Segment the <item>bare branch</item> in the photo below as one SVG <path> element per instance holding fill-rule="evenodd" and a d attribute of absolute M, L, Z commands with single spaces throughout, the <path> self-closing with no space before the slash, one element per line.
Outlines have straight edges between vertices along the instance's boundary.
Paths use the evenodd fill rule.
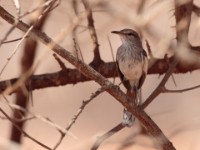
<path fill-rule="evenodd" d="M 19 38 L 7 41 L 2 42 L 2 44 L 6 44 L 14 42 L 16 42 L 22 39 L 22 38 L 23 37 Z M 26 38 L 29 36 L 25 37 Z"/>
<path fill-rule="evenodd" d="M 165 75 L 160 83 L 157 87 L 146 100 L 141 106 L 142 109 L 145 109 L 154 99 L 155 101 L 155 99 L 162 91 L 162 89 L 168 80 L 171 75 L 171 74 L 176 66 L 178 62 L 175 58 L 172 64 L 171 64 Z"/>
<path fill-rule="evenodd" d="M 31 100 L 33 106 L 32 92 L 29 87 L 31 86 L 24 86 L 25 83 L 30 84 L 29 77 L 34 72 L 29 71 L 30 68 L 32 68 L 35 56 L 37 45 L 37 40 L 30 37 L 28 37 L 25 42 L 24 51 L 23 55 L 21 59 L 21 76 L 22 76 L 28 72 L 31 73 L 26 76 L 26 78 L 19 84 L 21 84 L 16 96 L 16 104 L 22 107 L 22 108 L 26 108 L 29 101 L 30 100 Z M 46 7 L 45 6 L 42 10 L 38 9 L 38 16 L 33 18 L 30 23 L 32 25 L 31 26 L 27 32 L 25 34 L 17 45 L 16 48 L 13 53 L 10 57 L 10 59 L 13 57 L 16 52 L 18 48 L 18 47 L 28 34 L 32 28 L 34 28 L 40 30 L 41 30 L 46 20 L 48 15 L 46 15 L 46 14 L 52 6 L 50 5 Z M 12 124 L 11 135 L 10 139 L 18 143 L 21 143 L 22 137 L 22 133 L 13 125 Z M 19 119 L 23 118 L 26 116 L 26 112 L 18 110 L 19 109 L 14 109 L 14 110 L 13 114 L 14 118 Z M 23 129 L 25 122 L 16 122 L 16 124 L 19 128 Z"/>
<path fill-rule="evenodd" d="M 57 124 L 50 120 L 49 118 L 41 116 L 42 115 L 38 115 L 30 111 L 29 111 L 26 109 L 18 105 L 10 103 L 7 103 L 7 105 L 13 109 L 15 109 L 20 110 L 20 111 L 31 115 L 31 117 L 29 118 L 37 119 L 53 127 L 60 132 L 65 133 L 66 135 L 66 133 L 71 136 L 71 137 L 76 138 L 71 132 L 67 131 L 61 127 Z"/>
<path fill-rule="evenodd" d="M 148 41 L 146 40 L 145 40 L 148 53 L 148 54 L 151 60 L 152 59 L 154 58 L 154 57 L 150 46 Z"/>
<path fill-rule="evenodd" d="M 65 65 L 58 56 L 54 53 L 53 55 L 56 60 L 60 66 L 62 70 L 67 70 L 66 66 Z"/>
<path fill-rule="evenodd" d="M 33 23 L 25 33 L 22 38 L 18 43 L 12 53 L 7 60 L 7 61 L 4 65 L 1 71 L 0 72 L 0 77 L 1 75 L 12 58 L 16 53 L 23 40 L 27 37 L 30 32 L 37 24 L 40 19 L 41 21 L 41 19 L 49 10 L 52 6 L 53 5 L 49 5 L 48 7 L 44 9 L 44 10 L 34 23 L 34 25 Z M 17 23 L 18 25 L 18 21 L 14 21 L 16 22 L 13 24 L 13 26 L 14 28 Z M 56 0 L 52 1 L 54 0 L 51 1 L 54 2 Z M 55 3 L 51 3 L 53 4 Z"/>
<path fill-rule="evenodd" d="M 77 69 L 72 69 L 68 68 L 65 70 L 61 70 L 56 72 L 44 74 L 36 75 L 32 75 L 29 79 L 29 80 L 31 84 L 25 83 L 26 87 L 32 90 L 40 89 L 50 87 L 55 87 L 63 85 L 72 84 L 76 84 L 82 82 L 91 81 L 91 79 L 87 77 L 80 73 Z M 168 70 L 170 62 L 171 64 L 174 58 L 172 57 L 170 58 L 169 59 L 169 64 L 168 62 L 167 64 L 165 59 L 154 59 L 154 61 L 152 64 L 152 59 L 149 60 L 150 68 L 149 66 L 148 74 L 161 74 L 159 75 L 166 73 L 166 70 Z M 106 62 L 97 67 L 95 67 L 96 72 L 97 71 L 105 77 L 108 78 L 117 77 L 116 67 L 116 63 L 114 62 Z M 196 64 L 192 63 L 186 65 L 185 63 L 179 62 L 175 68 L 174 67 L 173 73 L 187 73 L 189 70 L 190 72 L 195 70 L 200 69 L 200 64 L 196 63 Z M 0 81 L 0 93 L 1 93 L 6 89 L 9 87 L 13 86 L 19 79 L 20 78 L 15 78 L 8 80 Z M 13 88 L 11 92 L 8 94 L 16 93 L 18 89 Z"/>
<path fill-rule="evenodd" d="M 0 109 L 0 113 L 1 111 L 4 116 L 5 114 L 5 116 L 15 127 L 16 128 L 27 137 L 39 145 L 45 148 L 46 149 L 51 150 L 51 148 L 37 140 L 31 136 L 26 132 L 16 125 L 15 121 L 11 119 L 13 118 L 9 117 L 9 116 L 1 107 Z"/>
<path fill-rule="evenodd" d="M 193 0 L 190 0 L 186 2 L 188 3 L 184 3 L 180 5 L 176 0 L 175 3 L 175 11 L 176 27 L 177 45 L 177 51 L 179 51 L 182 49 L 178 48 L 183 44 L 186 46 L 190 45 L 189 44 L 188 39 L 188 35 L 191 18 L 191 15 L 192 11 L 191 7 L 193 3 Z M 161 93 L 163 88 L 165 84 L 168 80 L 176 66 L 177 66 L 178 62 L 177 58 L 175 58 L 171 64 L 165 75 L 160 83 L 157 87 L 151 94 L 147 99 L 142 105 L 141 108 L 144 109 Z"/>
<path fill-rule="evenodd" d="M 200 14 L 200 7 L 196 6 L 198 5 L 193 4 L 193 11 L 199 18 Z"/>
<path fill-rule="evenodd" d="M 123 123 L 121 123 L 119 124 L 103 135 L 99 137 L 97 137 L 97 139 L 93 145 L 91 149 L 92 150 L 97 150 L 102 143 L 107 139 L 124 128 L 125 127 Z"/>
<path fill-rule="evenodd" d="M 99 49 L 99 45 L 97 36 L 96 31 L 94 24 L 94 21 L 92 11 L 87 0 L 82 0 L 82 2 L 87 12 L 88 30 L 89 28 L 91 38 L 92 38 L 93 43 L 94 47 L 94 58 L 90 65 L 93 66 L 95 66 L 100 64 L 104 61 L 101 60 Z"/>
<path fill-rule="evenodd" d="M 19 20 L 20 19 L 28 15 L 33 13 L 33 12 L 37 11 L 42 8 L 42 9 L 44 8 L 51 7 L 47 10 L 49 11 L 45 13 L 48 13 L 54 9 L 58 6 L 59 6 L 60 2 L 60 0 L 46 0 L 44 3 L 33 9 L 19 16 Z"/>
<path fill-rule="evenodd" d="M 190 91 L 195 89 L 200 88 L 200 85 L 199 85 L 192 87 L 178 90 L 172 90 L 168 89 L 165 87 L 164 87 L 162 92 L 165 93 L 180 93 Z"/>
<path fill-rule="evenodd" d="M 84 109 L 91 101 L 102 93 L 108 88 L 110 87 L 106 86 L 102 86 L 101 88 L 96 91 L 96 92 L 92 94 L 90 98 L 88 100 L 84 100 L 82 103 L 81 107 L 79 109 L 72 119 L 68 126 L 69 127 L 66 127 L 67 132 L 72 126 L 78 118 L 83 111 Z"/>
<path fill-rule="evenodd" d="M 74 39 L 73 37 L 75 51 L 76 55 L 77 58 L 79 55 L 80 52 L 80 58 L 84 63 L 84 58 L 80 47 L 77 40 L 75 33 L 74 34 Z"/>
<path fill-rule="evenodd" d="M 3 39 L 0 40 L 0 46 L 6 41 L 8 37 L 12 32 L 15 28 L 15 25 L 13 25 L 6 33 L 3 38 Z"/>
<path fill-rule="evenodd" d="M 46 34 L 35 29 L 34 29 L 30 31 L 30 36 L 35 37 L 47 46 L 51 48 L 52 50 L 53 51 L 68 61 L 73 65 L 83 74 L 89 78 L 91 78 L 95 81 L 102 86 L 109 86 L 109 88 L 105 90 L 114 97 L 115 97 L 117 101 L 121 103 L 129 111 L 137 118 L 146 129 L 148 133 L 154 137 L 155 141 L 159 147 L 161 147 L 166 150 L 170 149 L 173 150 L 175 149 L 172 144 L 166 137 L 159 128 L 153 121 L 144 111 L 139 109 L 135 107 L 130 107 L 128 103 L 129 99 L 130 98 L 120 90 L 119 87 L 115 86 L 109 81 L 105 79 L 102 75 L 97 72 L 92 68 L 80 60 L 75 57 L 68 51 L 56 43 L 49 37 Z M 13 16 L 11 15 L 4 9 L 0 6 L 0 16 L 13 25 L 14 21 Z M 16 26 L 16 27 L 24 32 L 26 32 L 27 31 L 29 27 L 24 23 L 20 21 Z"/>
<path fill-rule="evenodd" d="M 77 112 L 69 123 L 70 124 L 66 127 L 66 131 L 69 131 L 73 125 L 74 125 L 76 121 L 83 111 L 86 106 L 95 98 L 99 95 L 107 89 L 105 88 L 109 88 L 105 86 L 104 88 L 104 86 L 99 89 L 93 94 L 91 96 L 88 100 L 83 101 L 81 106 Z M 54 147 L 53 150 L 56 150 L 61 143 L 65 136 L 65 134 L 61 134 L 61 136 L 59 140 Z"/>

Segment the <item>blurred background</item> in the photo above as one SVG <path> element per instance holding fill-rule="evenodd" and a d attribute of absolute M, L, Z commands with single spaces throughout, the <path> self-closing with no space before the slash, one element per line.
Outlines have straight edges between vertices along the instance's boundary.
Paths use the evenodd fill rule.
<path fill-rule="evenodd" d="M 169 48 L 169 44 L 175 45 L 175 36 L 174 0 L 150 0 L 146 1 L 144 6 L 139 11 L 141 0 L 111 0 L 107 1 L 91 0 L 89 2 L 92 9 L 95 26 L 100 46 L 100 54 L 102 59 L 106 62 L 114 61 L 112 57 L 112 52 L 108 39 L 110 39 L 114 55 L 121 42 L 119 37 L 110 33 L 114 30 L 120 30 L 124 28 L 130 28 L 138 30 L 138 26 L 142 27 L 139 30 L 143 40 L 144 49 L 147 49 L 144 40 L 148 40 L 155 58 L 163 58 L 164 54 L 172 55 L 175 51 Z M 157 124 L 177 149 L 186 150 L 200 150 L 200 145 L 199 141 L 200 137 L 200 93 L 198 88 L 184 93 L 162 94 L 157 97 L 148 107 L 146 111 L 149 115 Z M 67 135 L 57 150 L 85 150 L 90 149 L 97 137 L 108 131 L 120 122 L 122 118 L 123 107 L 111 96 L 105 92 L 90 103 L 84 110 L 77 121 L 72 127 L 70 131 L 75 137 Z M 83 100 L 87 100 L 100 86 L 93 81 L 86 82 L 50 88 L 41 89 L 33 91 L 33 97 L 34 105 L 29 106 L 30 111 L 38 115 L 49 118 L 61 127 L 65 128 L 76 113 L 81 105 Z M 49 36 L 54 39 L 61 35 L 72 25 L 76 17 L 72 4 L 72 0 L 63 0 L 58 7 L 51 12 L 42 30 Z M 101 150 L 119 149 L 121 144 L 128 140 L 133 141 L 133 144 L 125 149 L 149 150 L 154 149 L 150 139 L 142 135 L 135 136 L 139 131 L 140 127 L 137 120 L 135 124 L 132 128 L 124 129 L 105 141 L 99 148 Z M 34 119 L 26 122 L 25 129 L 30 135 L 50 147 L 54 146 L 60 137 L 60 135 L 56 129 L 39 119 Z M 35 62 L 41 61 L 33 74 L 51 73 L 60 70 L 60 67 L 52 55 L 53 53 L 49 50 L 43 44 L 39 43 L 35 60 Z M 85 62 L 90 63 L 93 58 L 93 44 L 87 28 L 87 21 L 84 17 L 77 30 L 77 35 L 79 44 Z M 181 74 L 173 74 L 176 84 L 176 86 L 171 77 L 165 86 L 169 89 L 182 89 L 198 85 L 200 84 L 200 70 Z M 24 46 L 23 42 L 17 49 L 16 53 L 9 62 L 6 68 L 0 76 L 1 81 L 12 78 L 19 77 L 21 71 L 20 64 Z M 154 74 L 156 75 L 148 75 L 143 86 L 142 91 L 143 101 L 147 98 L 156 87 L 162 79 L 163 75 Z M 4 148 L 9 142 L 11 123 L 7 120 L 0 117 L 0 150 Z M 2 70 L 11 54 L 12 54 L 18 42 L 0 45 L 0 70 Z M 199 45 L 200 34 L 199 25 L 199 18 L 192 14 L 192 23 L 190 27 L 189 38 L 190 42 L 194 45 Z M 61 38 L 63 39 L 58 43 L 73 54 L 75 50 L 72 35 L 67 33 Z M 20 0 L 21 14 L 39 6 L 40 0 L 31 1 L 25 0 Z M 27 150 L 45 150 L 28 138 L 23 137 L 23 148 Z M 13 15 L 16 16 L 16 11 L 15 6 L 12 0 L 0 0 L 0 5 Z M 0 17 L 0 38 L 2 39 L 11 27 L 11 26 Z M 16 28 L 8 37 L 8 39 L 15 39 L 23 36 L 23 33 Z M 0 98 L 0 107 L 5 110 L 8 114 L 13 115 L 2 96 Z M 85 10 L 80 0 L 78 0 L 78 14 L 84 13 Z M 21 19 L 25 22 L 29 22 L 34 15 L 28 15 Z M 15 102 L 15 94 L 6 97 L 11 102 Z M 62 59 L 67 67 L 73 67 L 69 63 Z M 117 77 L 114 84 L 121 83 Z M 199 6 L 200 2 L 197 0 L 193 2 Z M 125 91 L 122 85 L 119 87 Z M 110 81 L 115 80 L 111 77 Z"/>

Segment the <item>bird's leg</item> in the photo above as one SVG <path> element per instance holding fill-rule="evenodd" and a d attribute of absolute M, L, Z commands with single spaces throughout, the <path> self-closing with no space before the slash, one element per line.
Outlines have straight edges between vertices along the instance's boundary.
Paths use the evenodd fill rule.
<path fill-rule="evenodd" d="M 129 127 L 133 126 L 135 119 L 135 117 L 131 114 L 133 113 L 129 112 L 126 108 L 124 110 L 123 117 L 122 121 L 124 125 L 127 125 L 125 126 Z M 127 95 L 131 98 L 131 102 L 130 100 L 129 103 L 130 106 L 137 105 L 137 100 L 136 102 L 137 98 L 137 95 L 135 86 L 131 86 L 133 87 L 129 90 L 127 90 Z"/>
<path fill-rule="evenodd" d="M 129 127 L 133 126 L 135 119 L 135 117 L 131 114 L 133 113 L 129 112 L 125 107 L 124 109 L 122 123 L 128 127 Z"/>
<path fill-rule="evenodd" d="M 137 96 L 136 94 L 137 98 L 137 106 L 139 106 L 141 104 L 142 100 L 142 96 L 141 89 L 138 89 L 137 92 Z"/>

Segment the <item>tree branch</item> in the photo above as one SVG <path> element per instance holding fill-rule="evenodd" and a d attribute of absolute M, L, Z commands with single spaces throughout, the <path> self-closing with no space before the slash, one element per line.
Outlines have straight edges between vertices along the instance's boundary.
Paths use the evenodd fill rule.
<path fill-rule="evenodd" d="M 165 86 L 162 91 L 164 92 L 162 93 L 180 93 L 185 92 L 199 88 L 200 88 L 200 85 L 198 85 L 193 87 L 182 89 L 177 90 L 173 90 L 167 89 Z"/>
<path fill-rule="evenodd" d="M 92 39 L 94 47 L 94 56 L 93 61 L 89 64 L 94 67 L 99 65 L 104 62 L 101 59 L 99 49 L 99 45 L 96 31 L 95 27 L 94 22 L 92 11 L 87 0 L 82 0 L 82 2 L 87 12 L 88 30 L 89 28 L 90 35 Z"/>
<path fill-rule="evenodd" d="M 13 126 L 15 126 L 15 128 L 16 128 L 27 137 L 39 145 L 49 150 L 51 150 L 51 148 L 37 140 L 31 136 L 17 125 L 14 120 L 13 121 L 11 117 L 9 117 L 9 115 L 1 108 L 0 107 L 0 111 L 3 115 L 4 113 L 4 115 L 8 120 L 12 122 Z"/>
<path fill-rule="evenodd" d="M 176 28 L 176 38 L 177 40 L 176 53 L 178 53 L 182 50 L 181 49 L 180 47 L 183 45 L 187 47 L 188 45 L 189 47 L 188 36 L 189 29 L 191 18 L 192 9 L 191 9 L 193 2 L 193 0 L 189 0 L 191 1 L 187 1 L 187 3 L 184 3 L 180 5 L 176 0 L 175 3 L 175 10 Z M 174 58 L 174 59 L 166 73 L 159 85 L 157 87 L 151 94 L 147 99 L 141 106 L 142 109 L 144 109 L 161 93 L 166 83 L 173 72 L 177 65 L 178 67 L 178 62 L 181 62 L 177 59 L 179 58 Z"/>
<path fill-rule="evenodd" d="M 155 99 L 162 91 L 162 89 L 168 80 L 171 75 L 171 74 L 173 71 L 173 70 L 177 64 L 178 62 L 175 58 L 173 62 L 167 71 L 165 75 L 160 83 L 157 87 L 151 94 L 147 99 L 141 106 L 142 109 L 145 109 L 154 99 L 155 101 Z"/>
<path fill-rule="evenodd" d="M 49 87 L 54 87 L 61 86 L 69 84 L 76 84 L 80 82 L 92 81 L 91 80 L 91 79 L 87 77 L 80 73 L 77 69 L 73 69 L 67 68 L 68 69 L 58 71 L 53 73 L 42 74 L 38 75 L 33 75 L 29 78 L 30 84 L 26 83 L 26 87 L 31 90 L 41 89 Z M 160 74 L 160 75 L 164 74 L 169 67 L 169 63 L 171 63 L 173 59 L 173 57 L 171 57 L 167 63 L 165 59 L 159 59 L 155 60 L 154 64 L 151 65 L 148 71 L 148 74 Z M 107 63 L 103 63 L 95 68 L 94 69 L 107 78 L 117 77 L 116 66 L 115 62 L 105 62 Z M 179 62 L 175 68 L 174 67 L 173 73 L 185 73 L 200 69 L 200 64 L 196 63 L 187 64 L 182 62 Z M 0 93 L 1 93 L 7 88 L 15 84 L 18 79 L 19 78 L 15 78 L 7 80 L 1 81 L 0 82 Z M 17 90 L 14 90 L 9 94 L 16 93 Z M 149 60 L 150 65 L 151 64 L 151 60 Z"/>
<path fill-rule="evenodd" d="M 23 55 L 21 59 L 21 73 L 22 77 L 26 72 L 28 72 L 31 67 L 32 67 L 34 61 L 37 45 L 37 40 L 30 37 L 27 37 L 25 42 L 24 51 Z M 52 4 L 47 6 L 39 10 L 37 10 L 38 12 L 38 17 L 36 18 L 33 17 L 33 18 L 30 22 L 31 27 L 33 27 L 36 29 L 41 30 L 48 16 L 46 13 L 51 8 L 54 3 Z M 30 86 L 26 86 L 26 88 L 22 82 L 22 85 L 17 92 L 16 99 L 16 105 L 18 105 L 23 108 L 26 108 L 28 104 L 29 100 L 29 93 L 30 95 L 32 94 L 30 90 L 29 89 Z M 19 128 L 23 129 L 25 122 L 18 122 L 14 123 L 16 124 L 18 128 L 16 128 L 16 126 L 12 124 L 11 130 L 11 134 L 10 139 L 18 143 L 21 143 L 22 137 L 22 132 L 19 130 L 17 129 Z M 13 118 L 15 118 L 20 119 L 26 116 L 26 112 L 21 111 L 17 109 L 14 109 L 13 114 Z M 30 82 L 28 77 L 26 81 L 29 85 Z"/>
<path fill-rule="evenodd" d="M 200 16 L 200 7 L 196 6 L 198 5 L 193 4 L 193 12 L 198 16 Z"/>
<path fill-rule="evenodd" d="M 107 87 L 101 87 L 101 88 L 97 90 L 94 94 L 92 94 L 88 100 L 84 100 L 82 103 L 82 104 L 75 115 L 74 116 L 69 123 L 65 130 L 68 131 L 70 130 L 73 125 L 74 125 L 78 118 L 81 114 L 86 106 L 95 98 L 99 95 L 104 92 L 106 88 L 109 88 Z M 54 147 L 53 150 L 56 150 L 63 140 L 66 135 L 66 133 L 62 134 L 64 133 L 61 133 L 61 137 L 60 138 Z"/>
<path fill-rule="evenodd" d="M 80 60 L 75 57 L 68 51 L 56 43 L 49 37 L 43 32 L 34 29 L 30 31 L 30 36 L 33 37 L 37 38 L 39 40 L 53 51 L 68 61 L 73 65 L 83 74 L 89 78 L 93 79 L 95 81 L 102 86 L 108 86 L 109 88 L 105 90 L 111 95 L 116 98 L 116 100 L 122 104 L 129 111 L 136 117 L 145 128 L 150 135 L 152 136 L 155 141 L 156 146 L 163 149 L 164 150 L 175 150 L 174 146 L 172 144 L 162 132 L 158 126 L 153 121 L 143 110 L 133 106 L 130 107 L 128 103 L 129 99 L 126 94 L 121 91 L 118 86 L 113 85 L 113 84 L 92 68 Z M 15 23 L 14 22 L 14 17 L 7 12 L 7 11 L 0 6 L 0 16 L 5 20 L 11 24 Z M 24 32 L 28 30 L 29 26 L 22 22 L 22 21 L 18 21 L 20 22 L 16 25 L 16 27 Z"/>
<path fill-rule="evenodd" d="M 102 143 L 107 139 L 114 134 L 118 132 L 125 127 L 123 123 L 121 123 L 119 124 L 113 128 L 109 131 L 105 133 L 105 134 L 97 138 L 97 139 L 91 149 L 92 150 L 97 150 Z"/>

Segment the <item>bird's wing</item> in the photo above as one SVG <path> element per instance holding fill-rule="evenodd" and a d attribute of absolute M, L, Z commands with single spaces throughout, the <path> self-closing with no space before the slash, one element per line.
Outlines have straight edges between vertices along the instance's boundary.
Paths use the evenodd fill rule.
<path fill-rule="evenodd" d="M 146 77 L 148 66 L 147 54 L 145 50 L 144 49 L 141 53 L 142 58 L 142 62 L 143 72 L 141 77 L 140 78 L 139 82 L 138 83 L 138 87 L 136 88 L 140 89 L 143 84 Z"/>
<path fill-rule="evenodd" d="M 120 70 L 119 66 L 118 61 L 116 61 L 117 67 L 117 71 L 122 83 L 125 87 L 127 90 L 131 90 L 131 86 L 129 81 L 125 78 L 123 74 Z"/>

